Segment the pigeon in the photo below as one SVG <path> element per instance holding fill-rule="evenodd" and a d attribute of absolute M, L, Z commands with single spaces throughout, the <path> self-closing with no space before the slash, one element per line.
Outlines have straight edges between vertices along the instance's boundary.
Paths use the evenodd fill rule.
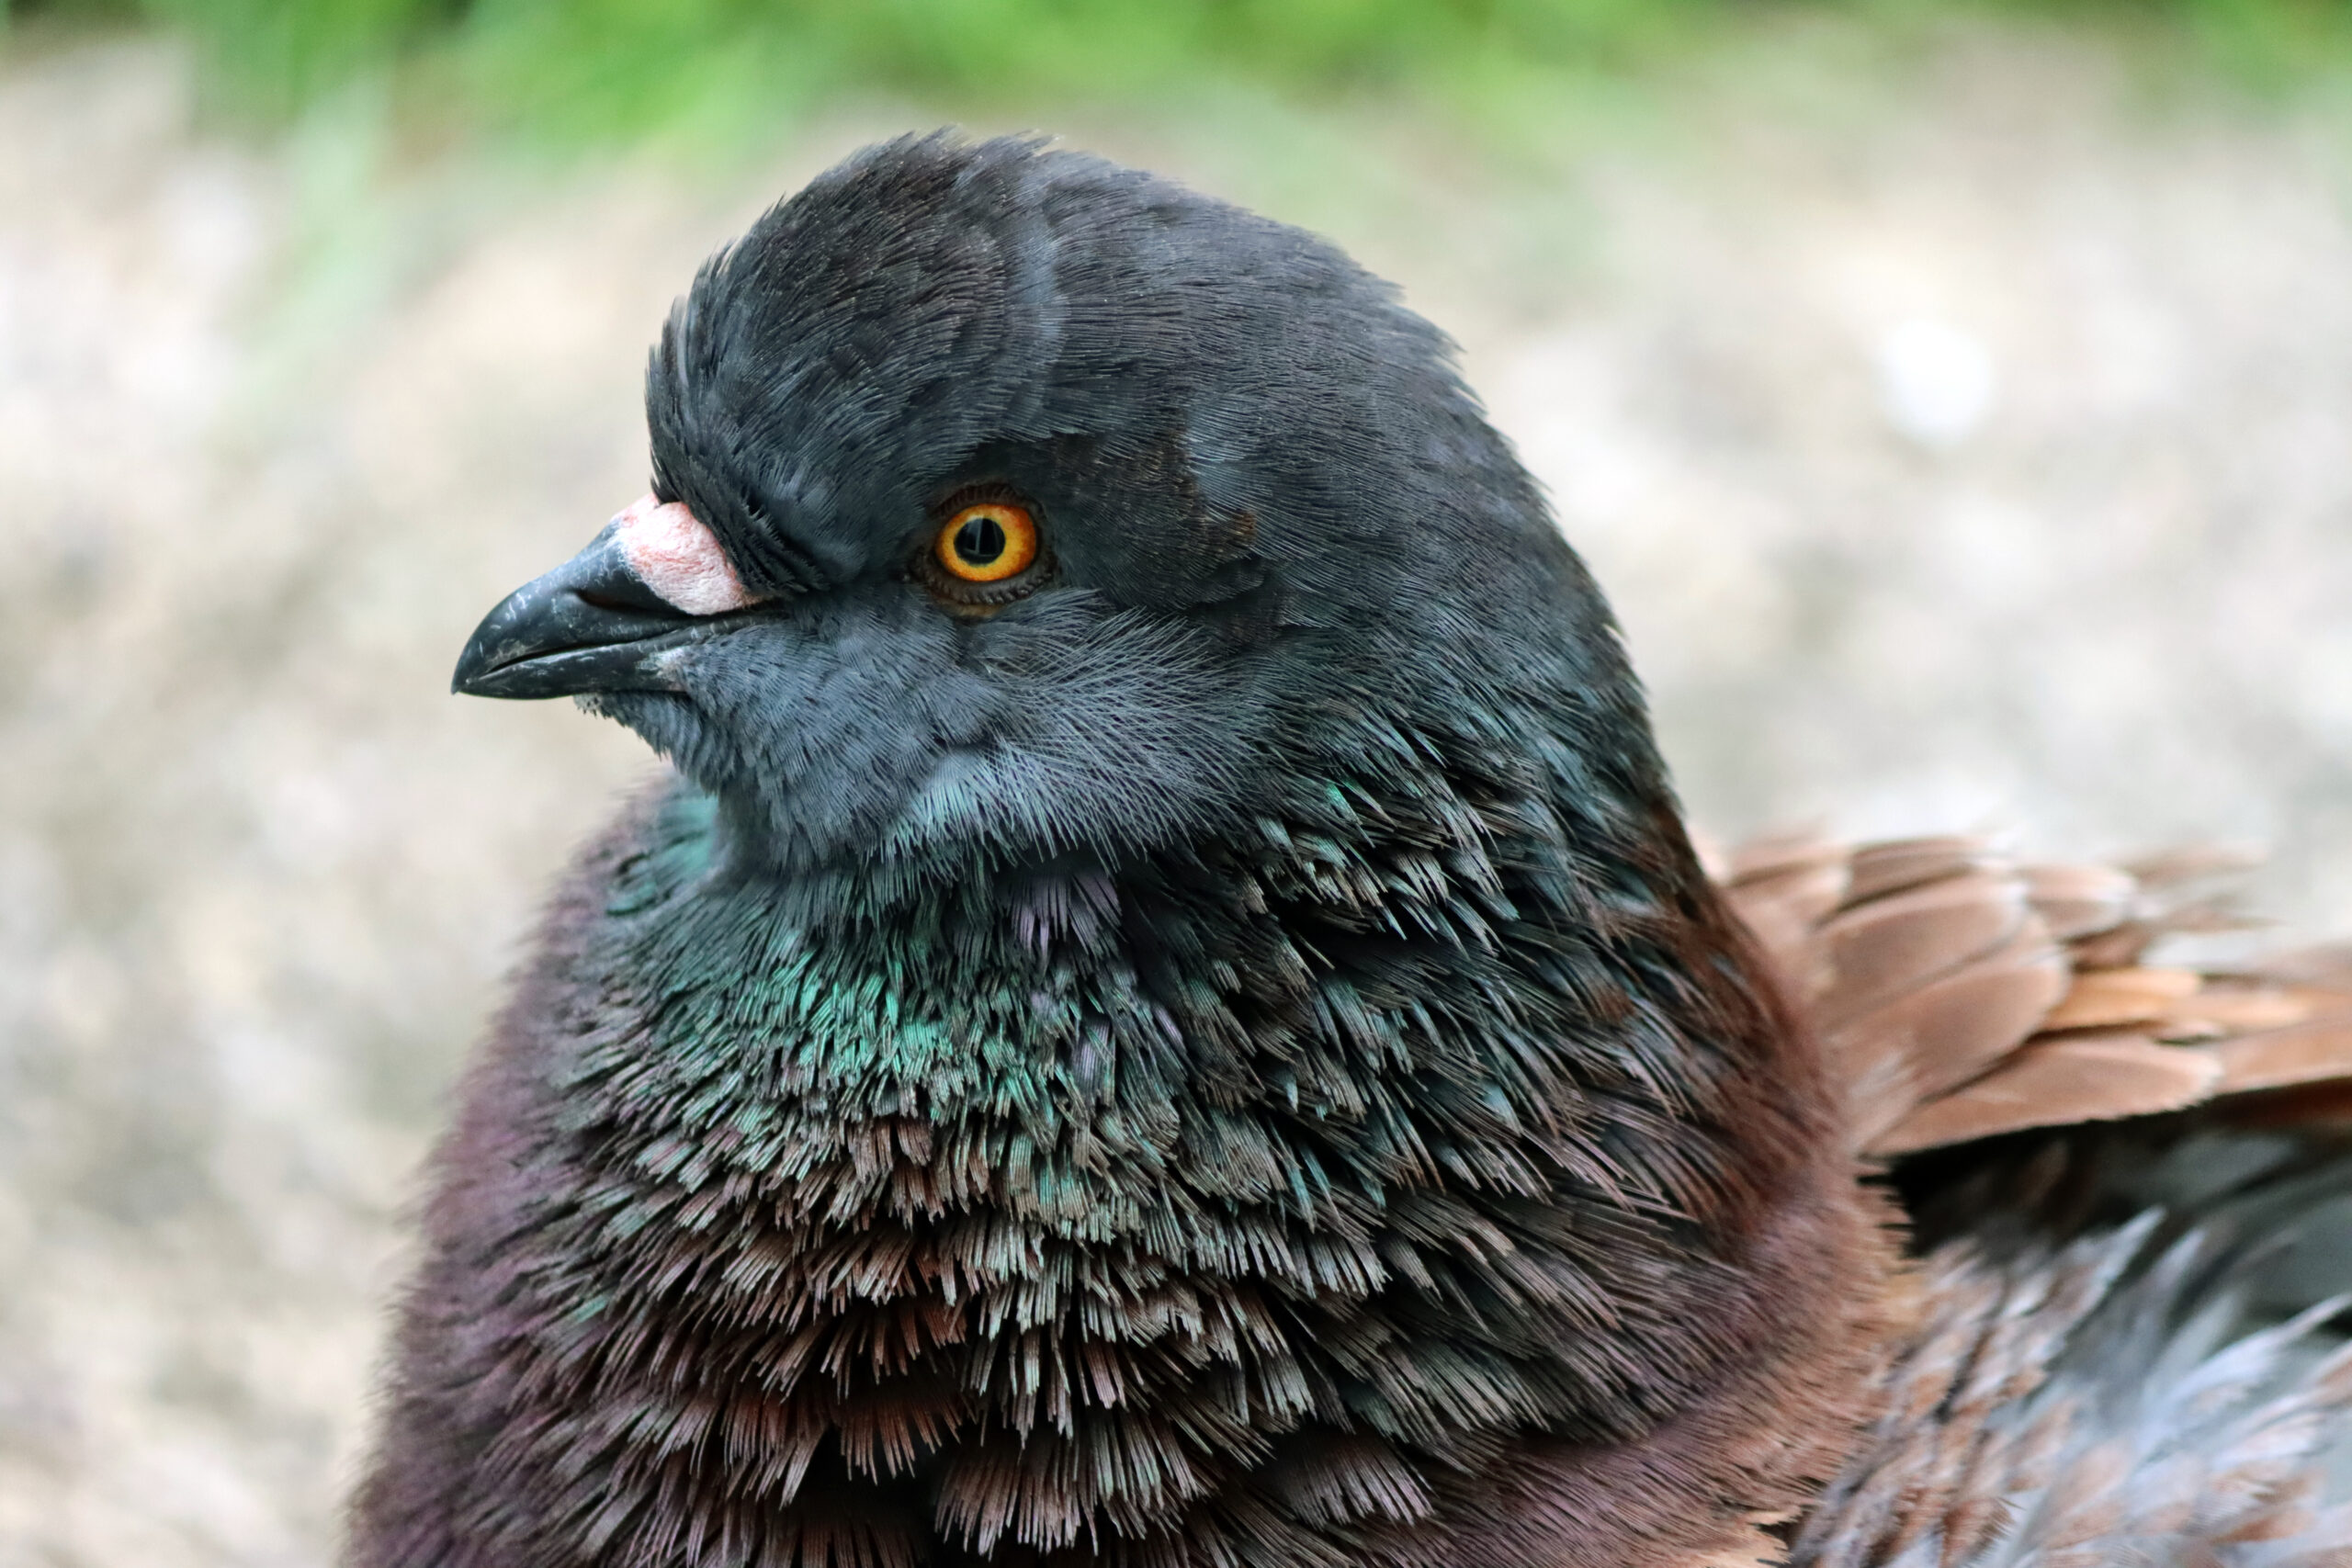
<path fill-rule="evenodd" d="M 2352 957 L 2321 951 L 2221 973 L 2157 964 L 2155 943 L 2231 918 L 2195 852 L 2128 866 L 2020 864 L 1975 839 L 1767 839 L 1720 857 L 1693 847 L 1606 601 L 1431 327 L 1329 243 L 1156 177 L 1041 142 L 936 135 L 870 148 L 775 206 L 700 269 L 648 363 L 651 492 L 481 623 L 455 672 L 460 694 L 572 698 L 639 734 L 669 764 L 564 881 L 438 1146 L 345 1558 L 355 1568 L 1686 1568 L 1736 1564 L 2343 1563 L 2352 1371 L 2335 1315 L 2350 1285 Z"/>

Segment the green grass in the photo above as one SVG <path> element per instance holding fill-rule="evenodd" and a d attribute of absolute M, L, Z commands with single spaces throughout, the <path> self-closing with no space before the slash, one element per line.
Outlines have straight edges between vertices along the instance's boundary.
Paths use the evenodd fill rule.
<path fill-rule="evenodd" d="M 910 94 L 950 105 L 1008 106 L 1132 95 L 1173 96 L 1204 80 L 1238 81 L 1291 96 L 1437 98 L 1474 109 L 1533 81 L 1636 75 L 1727 30 L 1807 11 L 1902 27 L 1961 11 L 2073 22 L 2130 32 L 2199 70 L 2268 92 L 2352 67 L 2352 0 L 0 0 L 0 15 L 131 17 L 185 30 L 202 47 L 211 102 L 234 117 L 264 122 L 285 118 L 362 79 L 385 83 L 439 122 L 521 132 L 560 148 L 618 142 L 684 129 L 727 140 L 787 121 L 847 92 Z"/>

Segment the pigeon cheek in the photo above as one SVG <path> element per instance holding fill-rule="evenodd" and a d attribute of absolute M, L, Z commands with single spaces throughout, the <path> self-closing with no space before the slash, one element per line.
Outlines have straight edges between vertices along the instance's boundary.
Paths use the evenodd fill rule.
<path fill-rule="evenodd" d="M 716 615 L 745 608 L 759 601 L 746 590 L 715 534 L 681 502 L 662 502 L 649 492 L 615 517 L 615 539 L 630 569 L 650 590 L 679 611 L 692 616 Z"/>
<path fill-rule="evenodd" d="M 702 786 L 734 797 L 768 821 L 775 852 L 822 861 L 873 846 L 947 751 L 983 742 L 1003 721 L 1004 694 L 957 664 L 955 632 L 929 605 L 911 604 L 902 584 L 867 585 L 785 605 L 651 653 L 644 663 L 681 701 L 605 703 L 599 709 L 640 731 Z"/>

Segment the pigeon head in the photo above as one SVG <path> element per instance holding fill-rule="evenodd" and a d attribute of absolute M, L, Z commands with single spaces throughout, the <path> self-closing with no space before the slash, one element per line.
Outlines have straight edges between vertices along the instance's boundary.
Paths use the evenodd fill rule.
<path fill-rule="evenodd" d="M 514 595 L 486 620 L 458 669 L 457 689 L 496 697 L 571 694 L 637 730 L 725 805 L 741 845 L 786 871 L 886 861 L 966 868 L 976 854 L 1017 862 L 1079 849 L 1125 857 L 1213 832 L 1282 780 L 1342 765 L 1331 756 L 1414 729 L 1419 710 L 1521 724 L 1512 689 L 1579 695 L 1583 735 L 1647 778 L 1657 771 L 1605 612 L 1521 471 L 1455 375 L 1445 339 L 1329 244 L 1148 175 L 1017 141 L 969 145 L 933 137 L 871 150 L 779 205 L 706 265 L 669 321 L 647 371 L 654 484 L 578 558 Z"/>

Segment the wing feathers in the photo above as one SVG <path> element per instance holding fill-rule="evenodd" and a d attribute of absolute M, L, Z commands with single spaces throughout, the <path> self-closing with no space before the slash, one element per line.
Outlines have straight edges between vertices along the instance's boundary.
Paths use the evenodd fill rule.
<path fill-rule="evenodd" d="M 2207 1049 L 2162 1045 L 2143 1035 L 2120 1031 L 2035 1042 L 2019 1050 L 1995 1070 L 1940 1098 L 1931 1099 L 1870 1145 L 1873 1153 L 1891 1156 L 2030 1128 L 2148 1114 L 2182 1109 L 2211 1097 L 2223 1077 L 2223 1066 Z"/>
<path fill-rule="evenodd" d="M 2138 894 L 2138 882 L 2128 874 L 2116 868 L 2098 865 L 2036 865 L 2020 870 L 2032 906 L 2054 938 L 2068 941 L 2114 928 L 2129 917 Z"/>
<path fill-rule="evenodd" d="M 2012 1054 L 2034 1030 L 2067 985 L 2064 960 L 2039 933 L 2024 931 L 1956 971 L 1889 1001 L 1825 1036 L 1834 1067 L 1843 1067 L 1869 1098 L 1855 1108 L 1865 1144 L 1905 1117 L 1919 1103 L 1956 1089 Z"/>
<path fill-rule="evenodd" d="M 1974 839 L 1949 836 L 1896 840 L 1865 845 L 1853 851 L 1849 859 L 1850 877 L 1846 901 L 1858 904 L 1893 893 L 1956 876 L 1977 867 L 1984 853 L 1984 845 Z"/>
<path fill-rule="evenodd" d="M 2115 1027 L 2132 1024 L 2152 1024 L 2165 1019 L 2175 1004 L 2193 995 L 2201 987 L 2202 978 L 2195 971 L 2133 966 L 2076 973 L 2063 998 L 2041 1024 L 2051 1030 Z"/>
<path fill-rule="evenodd" d="M 2267 1031 L 2220 1042 L 2207 1048 L 2217 1057 L 2222 1072 L 2219 1092 L 2233 1093 L 2307 1085 L 2327 1080 L 2352 1078 L 2352 1018 L 2339 1017 L 2331 1020 Z"/>
<path fill-rule="evenodd" d="M 2166 934 L 2245 925 L 2209 891 L 2211 879 L 2248 863 L 2235 852 L 2193 848 L 2123 865 L 2011 865 L 1979 840 L 1945 836 L 1845 846 L 1818 836 L 1784 836 L 1741 846 L 1729 856 L 1724 889 L 1817 1029 L 1849 1095 L 1858 1146 L 1890 1156 L 2029 1128 L 2158 1113 L 2238 1093 L 2352 1081 L 2352 946 L 2283 955 L 2250 972 L 2218 974 L 2143 964 L 2149 946 Z"/>
<path fill-rule="evenodd" d="M 1834 1032 L 1855 1017 L 1901 997 L 2018 937 L 2031 914 L 2020 883 L 1971 870 L 1938 882 L 1858 902 L 1852 900 L 1821 925 L 1818 941 L 1826 951 L 1826 971 L 1809 998 L 1820 1028 Z"/>

